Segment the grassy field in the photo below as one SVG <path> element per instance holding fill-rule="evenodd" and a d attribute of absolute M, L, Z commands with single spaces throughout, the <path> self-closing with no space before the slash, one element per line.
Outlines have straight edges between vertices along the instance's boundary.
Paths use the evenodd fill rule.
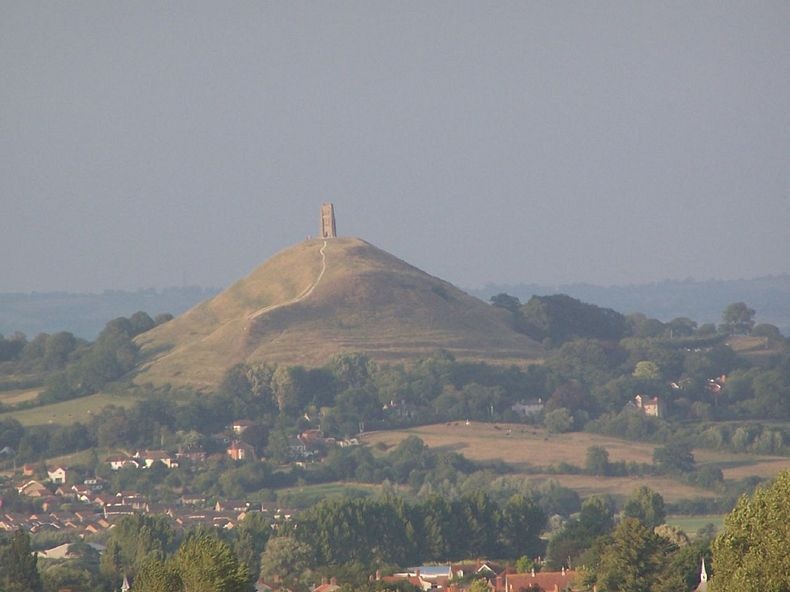
<path fill-rule="evenodd" d="M 114 405 L 129 408 L 141 399 L 130 395 L 121 396 L 99 393 L 97 394 L 43 406 L 0 414 L 0 419 L 9 417 L 13 417 L 25 426 L 44 425 L 52 424 L 69 425 L 78 422 L 86 423 L 90 420 L 92 415 L 108 405 Z"/>
<path fill-rule="evenodd" d="M 666 519 L 666 523 L 682 530 L 693 539 L 698 530 L 709 524 L 713 524 L 717 530 L 721 530 L 723 526 L 724 515 L 713 514 L 711 515 L 667 515 Z"/>
<path fill-rule="evenodd" d="M 587 447 L 601 446 L 607 449 L 611 462 L 624 461 L 628 462 L 651 463 L 654 445 L 586 433 L 549 434 L 542 428 L 517 424 L 502 424 L 452 422 L 401 430 L 365 434 L 363 440 L 370 445 L 382 444 L 392 447 L 409 435 L 419 436 L 430 447 L 456 451 L 473 460 L 480 461 L 503 460 L 515 468 L 537 478 L 542 477 L 555 479 L 564 486 L 575 489 L 583 496 L 604 493 L 625 497 L 637 487 L 644 484 L 660 492 L 667 502 L 692 497 L 714 497 L 712 492 L 680 483 L 670 478 L 658 476 L 634 477 L 601 477 L 582 475 L 535 474 L 536 468 L 552 466 L 563 462 L 584 468 Z M 782 457 L 725 453 L 700 450 L 694 452 L 699 464 L 715 464 L 723 468 L 725 478 L 734 479 L 751 475 L 770 477 L 785 469 L 790 469 L 790 459 Z"/>
<path fill-rule="evenodd" d="M 29 389 L 17 389 L 0 392 L 0 403 L 11 405 L 35 399 L 41 391 L 41 388 L 33 388 Z"/>
<path fill-rule="evenodd" d="M 307 508 L 323 500 L 347 497 L 357 497 L 373 495 L 381 489 L 381 485 L 354 483 L 337 482 L 322 484 L 298 486 L 277 490 L 277 499 L 279 504 L 288 508 Z"/>

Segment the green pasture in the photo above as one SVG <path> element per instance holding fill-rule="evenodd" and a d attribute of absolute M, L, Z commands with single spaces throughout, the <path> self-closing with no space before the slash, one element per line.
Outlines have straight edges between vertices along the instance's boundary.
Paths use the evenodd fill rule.
<path fill-rule="evenodd" d="M 670 525 L 678 528 L 685 532 L 690 538 L 694 539 L 699 530 L 708 524 L 713 524 L 717 531 L 721 531 L 725 515 L 718 514 L 698 515 L 683 515 L 674 514 L 666 516 L 666 523 Z"/>
<path fill-rule="evenodd" d="M 86 423 L 105 406 L 112 405 L 129 408 L 142 399 L 132 395 L 115 395 L 103 393 L 93 395 L 17 411 L 11 411 L 0 414 L 0 419 L 11 417 L 17 420 L 24 426 L 47 425 L 68 425 L 78 422 Z"/>

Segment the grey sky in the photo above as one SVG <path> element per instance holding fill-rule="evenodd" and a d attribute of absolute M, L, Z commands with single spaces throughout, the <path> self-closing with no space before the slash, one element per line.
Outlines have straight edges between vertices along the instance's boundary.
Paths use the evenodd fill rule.
<path fill-rule="evenodd" d="M 129 289 L 186 283 L 221 287 L 242 276 L 277 251 L 317 232 L 320 202 L 335 202 L 339 234 L 359 236 L 438 276 L 468 288 L 494 282 L 624 284 L 671 278 L 736 278 L 790 272 L 790 2 L 195 2 L 4 2 L 0 13 L 0 291 Z"/>

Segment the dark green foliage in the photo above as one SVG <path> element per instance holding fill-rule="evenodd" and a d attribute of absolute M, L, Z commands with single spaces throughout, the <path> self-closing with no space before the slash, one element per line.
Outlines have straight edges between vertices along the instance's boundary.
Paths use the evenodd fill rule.
<path fill-rule="evenodd" d="M 710 587 L 716 592 L 728 592 L 736 590 L 790 590 L 790 555 L 787 551 L 790 540 L 790 471 L 783 471 L 770 486 L 759 489 L 750 497 L 743 496 L 725 520 L 724 529 L 713 542 L 713 563 L 715 574 Z"/>
<path fill-rule="evenodd" d="M 604 340 L 619 340 L 625 335 L 627 328 L 624 316 L 613 310 L 592 305 L 563 294 L 548 296 L 533 296 L 520 310 L 522 317 L 522 330 L 527 334 L 539 340 L 547 339 L 555 345 L 574 338 L 590 338 Z"/>
<path fill-rule="evenodd" d="M 19 529 L 7 539 L 0 538 L 0 589 L 4 592 L 41 592 L 42 584 L 37 568 L 37 557 L 31 548 L 29 535 Z"/>
<path fill-rule="evenodd" d="M 514 557 L 539 550 L 539 535 L 545 520 L 545 514 L 528 498 L 514 497 L 501 507 L 482 493 L 449 502 L 435 497 L 411 506 L 399 498 L 372 499 L 368 498 L 323 502 L 303 514 L 295 536 L 311 548 L 317 565 L 359 563 L 367 564 L 388 562 L 403 565 L 412 564 L 418 561 L 456 559 L 477 554 L 500 557 Z"/>
<path fill-rule="evenodd" d="M 517 297 L 511 296 L 505 293 L 500 293 L 490 298 L 491 304 L 496 307 L 502 308 L 509 311 L 514 314 L 518 314 L 521 306 L 521 302 Z"/>
<path fill-rule="evenodd" d="M 9 338 L 0 335 L 0 362 L 14 360 L 18 359 L 27 344 L 26 337 L 20 333 Z"/>
<path fill-rule="evenodd" d="M 8 446 L 16 450 L 25 432 L 25 428 L 15 419 L 11 417 L 0 418 L 0 448 Z"/>
<path fill-rule="evenodd" d="M 694 458 L 690 446 L 684 442 L 680 441 L 674 441 L 664 446 L 655 448 L 653 455 L 653 461 L 659 471 L 670 473 L 687 473 L 694 470 Z"/>
<path fill-rule="evenodd" d="M 663 523 L 665 518 L 665 512 L 664 501 L 661 495 L 646 486 L 641 486 L 635 490 L 626 502 L 623 509 L 624 516 L 628 518 L 635 518 L 651 529 Z"/>
<path fill-rule="evenodd" d="M 737 302 L 727 306 L 722 313 L 722 318 L 724 327 L 731 335 L 740 334 L 748 334 L 754 325 L 754 320 L 755 310 L 750 308 L 743 302 Z"/>
<path fill-rule="evenodd" d="M 164 559 L 174 544 L 175 535 L 169 519 L 165 516 L 137 514 L 123 517 L 112 530 L 107 544 L 107 548 L 102 556 L 101 562 L 102 570 L 105 574 L 120 577 L 124 574 L 132 575 L 136 574 L 142 561 L 149 557 Z"/>
<path fill-rule="evenodd" d="M 311 546 L 292 537 L 279 536 L 270 538 L 266 543 L 260 558 L 260 575 L 266 582 L 281 582 L 287 585 L 291 586 L 299 581 L 299 576 L 310 566 L 315 564 L 315 560 Z"/>
<path fill-rule="evenodd" d="M 569 557 L 571 565 L 575 565 L 576 561 L 585 550 L 589 548 L 597 537 L 607 534 L 613 525 L 613 504 L 607 499 L 595 496 L 589 498 L 583 503 L 578 519 L 571 519 L 560 532 L 553 536 L 549 543 L 547 551 L 547 559 L 550 565 L 557 568 L 568 563 Z"/>
<path fill-rule="evenodd" d="M 589 474 L 604 476 L 610 474 L 609 452 L 603 447 L 599 446 L 592 446 L 587 449 L 585 465 L 585 469 Z"/>
<path fill-rule="evenodd" d="M 228 544 L 212 536 L 205 535 L 189 536 L 181 545 L 169 563 L 182 583 L 184 592 L 248 592 L 250 588 L 250 575 L 245 565 L 239 562 Z"/>
<path fill-rule="evenodd" d="M 652 529 L 634 518 L 625 518 L 616 528 L 610 537 L 601 538 L 591 549 L 584 559 L 587 566 L 587 582 L 596 584 L 602 590 L 625 592 L 653 592 L 664 567 L 669 549 L 665 540 L 653 533 Z"/>

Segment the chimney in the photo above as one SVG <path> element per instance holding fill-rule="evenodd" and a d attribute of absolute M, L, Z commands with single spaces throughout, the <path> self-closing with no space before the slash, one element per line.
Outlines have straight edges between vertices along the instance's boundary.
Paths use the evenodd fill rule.
<path fill-rule="evenodd" d="M 498 592 L 502 590 L 503 590 L 504 579 L 502 576 L 498 575 L 495 580 L 495 588 Z"/>
<path fill-rule="evenodd" d="M 326 578 L 325 576 L 321 578 L 321 585 L 326 585 L 328 582 L 327 576 Z"/>
<path fill-rule="evenodd" d="M 335 577 L 332 577 L 330 580 L 330 584 L 333 585 L 337 585 L 337 581 Z"/>
<path fill-rule="evenodd" d="M 562 575 L 565 576 L 566 574 L 566 570 L 564 565 L 562 568 Z"/>
<path fill-rule="evenodd" d="M 381 579 L 381 572 L 378 568 L 375 573 L 375 579 L 376 581 L 380 581 Z"/>
<path fill-rule="evenodd" d="M 531 570 L 531 575 L 534 579 L 535 575 L 535 571 L 534 566 Z"/>
<path fill-rule="evenodd" d="M 420 578 L 421 573 L 419 568 L 418 567 L 415 571 L 415 574 L 417 578 Z"/>

